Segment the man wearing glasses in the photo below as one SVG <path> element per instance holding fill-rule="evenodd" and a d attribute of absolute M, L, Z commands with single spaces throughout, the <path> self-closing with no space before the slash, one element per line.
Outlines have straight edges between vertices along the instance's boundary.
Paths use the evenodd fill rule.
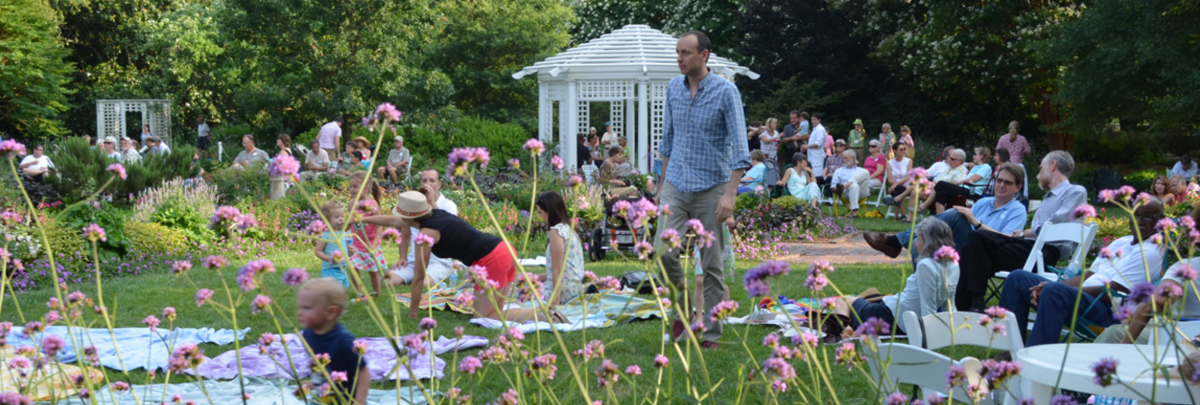
<path fill-rule="evenodd" d="M 960 278 L 955 300 L 958 310 L 980 311 L 984 309 L 987 285 L 996 272 L 1013 270 L 1021 268 L 1031 252 L 1038 233 L 1046 223 L 1055 224 L 1078 220 L 1073 217 L 1073 210 L 1087 202 L 1087 193 L 1084 187 L 1070 183 L 1069 178 L 1076 166 L 1070 154 L 1064 151 L 1052 151 L 1045 156 L 1040 164 L 1037 178 L 1039 187 L 1048 191 L 1031 222 L 1031 229 L 1012 232 L 970 232 L 965 246 L 960 250 Z M 1057 263 L 1060 258 L 1067 257 L 1074 249 L 1076 244 L 1072 242 L 1046 243 L 1041 252 L 1045 263 Z M 1012 179 L 998 176 L 998 186 L 1001 178 Z"/>
<path fill-rule="evenodd" d="M 982 198 L 971 207 L 955 207 L 935 216 L 950 226 L 957 250 L 965 250 L 970 234 L 978 232 L 994 233 L 1006 237 L 1024 229 L 1027 218 L 1025 208 L 1015 197 L 1023 189 L 1024 170 L 1021 166 L 1009 163 L 1000 166 L 996 179 L 995 196 Z M 893 258 L 897 257 L 903 249 L 909 246 L 911 230 L 907 230 L 895 235 L 888 235 L 878 232 L 864 232 L 864 238 L 871 247 Z M 909 249 L 915 263 L 917 252 Z"/>
<path fill-rule="evenodd" d="M 43 182 L 45 173 L 54 170 L 54 165 L 48 156 L 44 155 L 44 148 L 40 145 L 34 145 L 33 150 L 33 154 L 25 156 L 19 165 L 19 169 L 22 171 L 23 175 L 37 182 Z"/>

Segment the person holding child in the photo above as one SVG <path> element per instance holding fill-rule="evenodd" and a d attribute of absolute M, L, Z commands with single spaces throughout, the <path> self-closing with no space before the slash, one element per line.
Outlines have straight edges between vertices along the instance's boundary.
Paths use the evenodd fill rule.
<path fill-rule="evenodd" d="M 321 234 L 315 245 L 315 254 L 322 262 L 321 272 L 320 276 L 324 278 L 331 278 L 340 282 L 344 288 L 350 288 L 345 260 L 347 259 L 344 253 L 344 249 L 349 249 L 353 242 L 353 235 L 344 232 L 344 209 L 341 203 L 332 200 L 323 204 L 320 209 L 327 222 L 327 230 Z"/>
<path fill-rule="evenodd" d="M 311 372 L 308 383 L 313 389 L 328 384 L 330 387 L 323 396 L 312 403 L 333 403 L 344 404 L 352 402 L 358 405 L 365 405 L 371 379 L 366 358 L 355 351 L 354 345 L 355 337 L 338 320 L 345 312 L 347 305 L 346 289 L 331 278 L 310 279 L 300 286 L 296 294 L 297 317 L 303 328 L 301 334 L 307 347 L 312 355 L 327 354 L 330 361 L 321 371 Z M 334 378 L 333 373 L 339 373 L 339 378 Z M 344 381 L 340 379 L 342 373 L 345 377 Z"/>
<path fill-rule="evenodd" d="M 583 292 L 584 250 L 581 241 L 572 228 L 566 205 L 561 195 L 553 191 L 541 193 L 535 204 L 540 217 L 549 227 L 545 257 L 549 260 L 546 273 L 537 276 L 544 283 L 542 297 L 550 306 L 566 303 Z"/>
<path fill-rule="evenodd" d="M 499 237 L 479 231 L 462 219 L 443 210 L 433 208 L 427 196 L 417 191 L 407 191 L 399 195 L 397 204 L 390 215 L 379 215 L 361 218 L 362 223 L 400 229 L 402 237 L 400 257 L 407 257 L 408 241 L 416 239 L 417 257 L 412 284 L 411 302 L 420 302 L 425 284 L 426 268 L 432 254 L 445 258 L 458 260 L 468 266 L 478 266 L 484 270 L 488 284 L 495 284 L 496 294 L 492 294 L 476 285 L 472 307 L 475 316 L 518 323 L 539 318 L 533 309 L 503 309 L 517 272 L 514 248 Z M 551 308 L 550 313 L 555 322 L 567 322 L 566 318 Z M 418 305 L 411 305 L 409 312 L 410 318 L 417 318 L 420 310 Z M 406 266 L 407 258 L 400 260 L 400 266 Z M 411 234 L 414 228 L 420 232 L 416 235 Z"/>
<path fill-rule="evenodd" d="M 380 271 L 387 268 L 386 262 L 381 249 L 381 239 L 382 229 L 375 224 L 359 222 L 352 224 L 353 243 L 350 249 L 349 258 L 356 271 L 365 271 L 369 273 L 372 287 L 374 291 L 371 295 L 376 296 L 380 294 Z M 355 172 L 351 177 L 349 183 L 351 195 L 361 193 L 354 205 L 354 211 L 364 217 L 379 216 L 379 202 L 382 198 L 382 189 L 373 178 L 368 177 L 365 171 Z M 364 294 L 361 287 L 355 280 L 355 286 L 361 299 Z"/>
<path fill-rule="evenodd" d="M 942 249 L 953 250 L 954 242 L 950 227 L 943 221 L 931 217 L 923 220 L 915 227 L 916 236 L 915 245 L 919 254 L 916 269 L 905 281 L 905 287 L 899 295 L 889 295 L 881 298 L 870 289 L 859 296 L 843 296 L 836 301 L 835 314 L 850 318 L 850 327 L 855 329 L 870 318 L 877 318 L 890 324 L 897 325 L 897 334 L 903 334 L 907 326 L 900 315 L 908 311 L 914 311 L 920 319 L 925 316 L 954 308 L 953 300 L 958 284 L 960 268 L 957 262 L 939 254 L 943 253 Z"/>

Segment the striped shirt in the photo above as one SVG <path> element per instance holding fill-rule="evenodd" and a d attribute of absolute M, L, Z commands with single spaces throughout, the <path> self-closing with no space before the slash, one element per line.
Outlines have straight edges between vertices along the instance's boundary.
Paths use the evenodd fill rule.
<path fill-rule="evenodd" d="M 681 192 L 688 193 L 700 192 L 729 182 L 732 170 L 745 169 L 750 166 L 748 144 L 745 134 L 746 124 L 739 90 L 735 84 L 711 72 L 700 81 L 697 93 L 693 98 L 686 84 L 686 76 L 682 75 L 671 80 L 668 85 L 663 125 L 663 137 L 658 150 L 662 156 L 670 159 L 665 178 Z"/>

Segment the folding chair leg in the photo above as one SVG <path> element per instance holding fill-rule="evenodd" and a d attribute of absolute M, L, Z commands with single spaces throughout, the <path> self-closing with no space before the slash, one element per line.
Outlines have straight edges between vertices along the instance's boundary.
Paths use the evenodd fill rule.
<path fill-rule="evenodd" d="M 998 300 L 1001 292 L 1004 285 L 1004 279 L 1000 279 L 998 283 L 996 278 L 992 278 L 988 283 L 987 287 L 987 291 L 985 295 L 985 304 L 992 301 L 994 299 Z"/>

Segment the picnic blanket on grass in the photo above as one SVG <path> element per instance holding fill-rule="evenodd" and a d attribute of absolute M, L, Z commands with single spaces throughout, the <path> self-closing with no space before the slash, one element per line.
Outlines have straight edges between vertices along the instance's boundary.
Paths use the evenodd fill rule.
<path fill-rule="evenodd" d="M 29 360 L 28 364 L 33 365 L 33 361 L 24 356 L 17 355 L 14 346 L 9 345 L 0 350 L 0 357 L 9 363 L 0 368 L 0 391 L 15 391 L 19 384 L 29 384 L 32 376 L 33 386 L 25 390 L 26 394 L 36 401 L 48 401 L 61 400 L 76 395 L 77 392 L 73 385 L 71 375 L 82 372 L 80 368 L 72 365 L 60 364 L 50 364 L 43 366 L 41 370 L 35 372 L 31 366 L 20 370 L 11 366 L 17 358 Z M 24 373 L 27 377 L 22 377 L 20 373 Z"/>
<path fill-rule="evenodd" d="M 218 345 L 232 344 L 236 338 L 232 329 L 194 328 L 159 328 L 154 333 L 148 328 L 113 328 L 113 334 L 119 343 L 121 357 L 116 356 L 118 345 L 114 343 L 109 331 L 104 328 L 94 328 L 90 329 L 75 327 L 69 329 L 65 326 L 51 326 L 33 338 L 25 335 L 23 331 L 16 328 L 7 337 L 7 343 L 15 347 L 26 346 L 40 347 L 34 340 L 40 341 L 48 335 L 55 335 L 61 338 L 65 345 L 58 358 L 61 363 L 74 363 L 77 357 L 74 345 L 93 346 L 97 349 L 101 365 L 113 369 L 122 370 L 122 358 L 128 371 L 143 368 L 149 370 L 166 369 L 170 354 L 168 348 L 184 344 L 195 344 L 212 343 Z M 237 333 L 237 340 L 243 338 L 251 329 L 245 328 Z"/>
<path fill-rule="evenodd" d="M 604 328 L 619 323 L 630 322 L 637 319 L 646 319 L 659 316 L 663 313 L 655 300 L 636 297 L 629 293 L 606 292 L 595 294 L 585 294 L 557 307 L 560 312 L 568 318 L 569 322 L 554 325 L 559 331 L 574 331 L 587 328 Z M 551 324 L 547 322 L 528 322 L 519 324 L 508 323 L 525 333 L 542 330 L 551 330 Z M 501 329 L 505 326 L 501 321 L 485 318 L 475 318 L 469 322 L 491 329 Z M 510 303 L 505 308 L 535 308 L 536 300 L 522 303 Z M 670 316 L 670 308 L 665 311 Z"/>
<path fill-rule="evenodd" d="M 183 401 L 193 401 L 198 404 L 210 404 L 209 396 L 212 404 L 242 404 L 242 388 L 238 381 L 208 381 L 204 382 L 203 389 L 199 383 L 194 382 L 170 384 L 132 385 L 129 391 L 113 392 L 107 387 L 100 389 L 95 397 L 99 404 L 109 405 L 128 404 L 147 404 L 160 403 L 165 399 L 170 404 L 174 395 L 180 395 Z M 246 405 L 306 405 L 306 402 L 296 398 L 292 393 L 297 386 L 285 381 L 260 378 L 244 378 L 245 391 L 249 396 Z M 408 386 L 397 389 L 369 389 L 366 404 L 371 405 L 424 405 L 428 403 L 424 394 L 414 386 Z M 74 396 L 60 403 L 75 405 L 91 405 L 91 401 L 86 401 Z M 429 394 L 435 402 L 444 397 L 442 393 L 434 391 Z"/>
<path fill-rule="evenodd" d="M 241 348 L 241 369 L 239 374 L 237 351 L 231 350 L 212 358 L 206 358 L 197 369 L 201 377 L 213 379 L 232 379 L 240 374 L 246 377 L 279 378 L 305 378 L 311 373 L 309 357 L 301 338 L 294 334 L 289 334 L 274 342 L 264 350 L 257 344 Z M 436 341 L 425 343 L 426 351 L 422 353 L 406 348 L 398 337 L 395 343 L 403 350 L 408 350 L 409 365 L 412 369 L 412 376 L 402 364 L 397 368 L 396 351 L 386 339 L 379 337 L 358 339 L 369 343 L 365 355 L 372 380 L 410 380 L 414 376 L 419 379 L 442 378 L 445 361 L 435 356 L 451 351 L 487 346 L 488 342 L 486 338 L 475 336 L 465 336 L 453 339 L 440 336 Z M 297 375 L 293 377 L 293 364 Z"/>
<path fill-rule="evenodd" d="M 439 310 L 449 310 L 465 314 L 473 314 L 472 308 L 468 307 L 464 307 L 456 304 L 456 297 L 460 294 L 474 294 L 470 288 L 459 289 L 455 288 L 440 287 L 425 291 L 422 297 L 419 309 L 426 310 L 431 308 Z M 411 298 L 409 293 L 395 294 L 395 299 L 402 305 L 406 307 L 411 307 Z"/>

